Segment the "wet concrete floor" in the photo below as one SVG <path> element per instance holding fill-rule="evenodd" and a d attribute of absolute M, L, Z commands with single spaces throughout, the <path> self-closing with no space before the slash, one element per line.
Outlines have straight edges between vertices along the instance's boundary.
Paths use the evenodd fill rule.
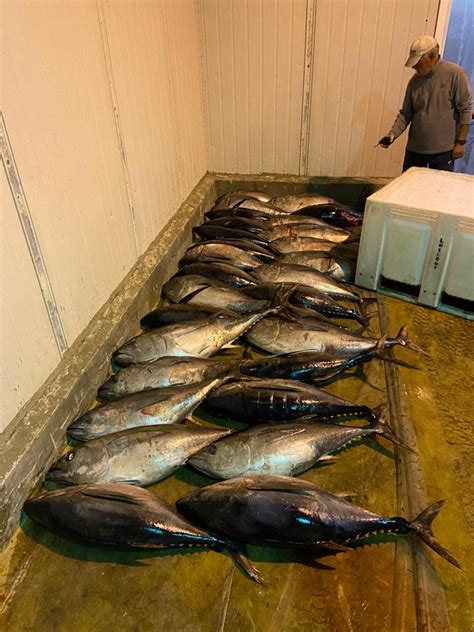
<path fill-rule="evenodd" d="M 410 519 L 426 505 L 441 498 L 447 501 L 434 523 L 435 538 L 459 560 L 465 570 L 458 571 L 413 538 L 377 537 L 371 544 L 311 560 L 283 550 L 249 547 L 250 556 L 266 580 L 266 587 L 253 584 L 236 569 L 228 555 L 203 550 L 188 552 L 120 553 L 71 544 L 52 535 L 25 519 L 0 559 L 3 606 L 0 629 L 12 631 L 99 631 L 106 630 L 229 631 L 342 631 L 469 630 L 473 629 L 472 596 L 474 581 L 472 542 L 474 528 L 472 393 L 474 326 L 468 321 L 390 298 L 380 297 L 377 316 L 372 320 L 371 335 L 394 334 L 406 323 L 412 340 L 430 354 L 428 358 L 398 347 L 392 355 L 418 368 L 404 367 L 375 360 L 351 377 L 344 376 L 327 388 L 336 394 L 372 406 L 388 402 L 393 427 L 418 450 L 416 455 L 395 454 L 387 441 L 366 441 L 341 453 L 334 465 L 314 468 L 301 476 L 335 492 L 354 492 L 354 503 L 385 515 L 403 515 Z M 151 488 L 170 503 L 211 480 L 182 467 L 176 475 Z"/>

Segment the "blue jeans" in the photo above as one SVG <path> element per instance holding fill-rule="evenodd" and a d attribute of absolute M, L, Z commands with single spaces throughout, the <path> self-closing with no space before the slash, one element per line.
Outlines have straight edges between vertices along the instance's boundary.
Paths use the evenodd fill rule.
<path fill-rule="evenodd" d="M 406 171 L 409 167 L 424 167 L 441 170 L 449 171 L 453 171 L 454 167 L 454 161 L 452 157 L 452 151 L 435 154 L 422 154 L 406 150 L 402 171 Z"/>

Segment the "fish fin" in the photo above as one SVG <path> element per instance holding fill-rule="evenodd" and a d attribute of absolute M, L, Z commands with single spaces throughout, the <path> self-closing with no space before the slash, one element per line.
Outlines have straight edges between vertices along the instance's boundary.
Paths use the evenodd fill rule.
<path fill-rule="evenodd" d="M 349 549 L 348 547 L 334 541 L 324 541 L 320 542 L 317 542 L 315 546 L 327 549 L 332 549 L 338 551 L 348 551 Z"/>
<path fill-rule="evenodd" d="M 267 584 L 262 577 L 258 570 L 242 552 L 235 548 L 236 549 L 232 548 L 228 550 L 236 564 L 242 571 L 246 576 L 258 584 L 266 586 Z"/>
<path fill-rule="evenodd" d="M 358 494 L 351 492 L 337 492 L 339 493 L 335 493 L 334 495 L 342 499 L 348 500 L 349 502 L 351 501 L 358 496 Z"/>
<path fill-rule="evenodd" d="M 279 310 L 283 309 L 288 302 L 290 297 L 293 292 L 298 286 L 291 284 L 292 285 L 284 284 L 277 284 L 276 288 L 269 307 L 274 309 Z"/>
<path fill-rule="evenodd" d="M 328 463 L 330 464 L 336 462 L 338 457 L 330 455 L 324 455 L 320 457 L 317 462 L 319 463 L 322 462 Z"/>
<path fill-rule="evenodd" d="M 387 339 L 386 343 L 390 346 L 397 345 L 403 346 L 419 353 L 426 357 L 430 357 L 429 354 L 409 340 L 407 326 L 402 326 L 394 339 Z"/>
<path fill-rule="evenodd" d="M 292 493 L 313 497 L 318 491 L 318 488 L 314 485 L 306 481 L 284 476 L 278 477 L 279 481 L 268 481 L 266 476 L 259 477 L 255 477 L 246 484 L 245 487 L 250 490 L 262 490 L 279 492 Z"/>
<path fill-rule="evenodd" d="M 95 498 L 119 502 L 134 505 L 142 505 L 149 500 L 149 493 L 140 488 L 133 488 L 133 495 L 125 493 L 121 490 L 116 488 L 116 484 L 111 484 L 109 485 L 95 485 L 93 488 L 89 486 L 80 490 L 80 494 Z"/>
<path fill-rule="evenodd" d="M 285 393 L 295 391 L 299 391 L 303 392 L 307 390 L 308 385 L 302 384 L 301 386 L 297 384 L 289 386 L 279 385 L 271 388 L 276 393 L 280 392 Z M 262 388 L 261 383 L 256 381 L 260 378 L 251 378 L 248 382 L 247 386 L 251 388 L 255 388 L 260 389 Z M 252 381 L 255 380 L 255 383 Z"/>
<path fill-rule="evenodd" d="M 431 548 L 447 561 L 461 570 L 463 570 L 459 563 L 446 549 L 435 541 L 431 526 L 433 521 L 445 503 L 445 500 L 439 500 L 429 506 L 418 515 L 410 524 L 411 529 Z"/>
<path fill-rule="evenodd" d="M 373 410 L 375 417 L 369 424 L 369 428 L 373 429 L 374 433 L 379 434 L 403 449 L 416 454 L 417 451 L 404 443 L 391 429 L 386 419 L 386 404 L 381 404 Z"/>

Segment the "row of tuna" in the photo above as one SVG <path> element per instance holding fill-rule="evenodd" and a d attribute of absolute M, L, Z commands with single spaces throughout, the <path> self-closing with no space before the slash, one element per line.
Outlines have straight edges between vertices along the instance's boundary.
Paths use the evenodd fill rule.
<path fill-rule="evenodd" d="M 117 371 L 97 392 L 101 404 L 84 414 L 68 428 L 69 437 L 82 443 L 68 451 L 47 473 L 49 482 L 72 486 L 42 493 L 24 504 L 27 515 L 59 536 L 84 543 L 121 549 L 183 547 L 206 547 L 228 551 L 246 574 L 259 583 L 263 580 L 244 552 L 246 543 L 312 550 L 319 548 L 343 549 L 350 543 L 376 533 L 415 534 L 448 561 L 459 567 L 457 561 L 434 540 L 430 525 L 444 503 L 436 502 L 411 522 L 399 517 L 385 518 L 353 504 L 345 498 L 294 478 L 321 460 L 333 461 L 332 453 L 365 436 L 380 436 L 409 451 L 387 425 L 382 405 L 375 409 L 334 396 L 320 387 L 346 370 L 374 359 L 388 359 L 385 351 L 397 344 L 424 353 L 409 340 L 405 327 L 393 338 L 376 339 L 363 335 L 369 323 L 371 300 L 361 299 L 352 287 L 362 213 L 322 196 L 305 194 L 273 199 L 259 192 L 236 192 L 222 196 L 194 232 L 201 239 L 189 247 L 176 274 L 162 287 L 166 303 L 141 319 L 142 333 L 123 345 L 111 357 Z M 195 490 L 172 507 L 143 487 L 157 483 L 187 463 L 204 474 L 223 481 Z M 243 430 L 204 425 L 188 418 L 199 406 L 215 419 L 244 422 L 248 427 Z M 362 427 L 333 423 L 345 418 L 362 418 L 369 422 Z M 268 355 L 252 358 L 252 348 Z"/>

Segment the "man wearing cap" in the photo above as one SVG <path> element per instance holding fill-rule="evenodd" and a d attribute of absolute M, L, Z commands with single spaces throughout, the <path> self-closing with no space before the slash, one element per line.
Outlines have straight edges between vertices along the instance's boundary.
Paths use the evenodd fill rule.
<path fill-rule="evenodd" d="M 389 133 L 378 142 L 384 148 L 388 148 L 397 137 L 410 125 L 407 145 L 403 167 L 403 171 L 413 166 L 453 171 L 454 160 L 463 156 L 472 114 L 472 100 L 468 78 L 461 67 L 453 63 L 442 60 L 439 54 L 439 46 L 435 38 L 425 35 L 416 39 L 412 44 L 406 66 L 414 69 L 416 73 L 409 81 L 402 107 Z"/>

